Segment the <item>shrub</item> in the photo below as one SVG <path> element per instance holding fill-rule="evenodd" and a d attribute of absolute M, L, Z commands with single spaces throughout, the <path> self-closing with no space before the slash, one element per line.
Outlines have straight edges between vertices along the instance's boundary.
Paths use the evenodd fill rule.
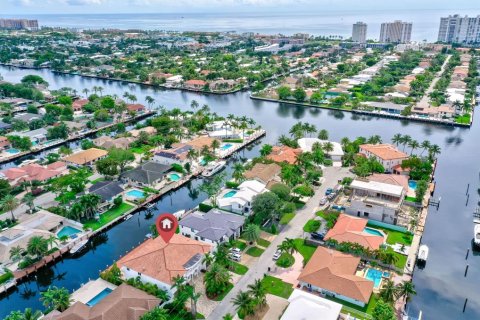
<path fill-rule="evenodd" d="M 295 216 L 295 213 L 291 212 L 289 213 L 285 213 L 280 220 L 279 224 L 284 225 L 288 224 Z"/>
<path fill-rule="evenodd" d="M 32 265 L 41 259 L 40 257 L 34 258 L 32 258 L 28 256 L 18 264 L 18 268 L 21 269 L 27 268 L 28 267 Z"/>
<path fill-rule="evenodd" d="M 243 143 L 243 139 L 224 139 L 223 142 L 230 143 Z"/>
<path fill-rule="evenodd" d="M 304 226 L 303 230 L 306 232 L 310 233 L 315 232 L 321 227 L 321 222 L 318 220 L 314 220 L 312 219 L 308 221 L 307 222 Z"/>
<path fill-rule="evenodd" d="M 207 212 L 211 210 L 213 207 L 209 205 L 202 203 L 200 203 L 199 206 L 199 211 L 203 212 Z"/>
<path fill-rule="evenodd" d="M 286 201 L 290 200 L 291 196 L 290 195 L 291 189 L 286 185 L 281 183 L 277 183 L 273 185 L 270 190 L 274 193 L 281 199 L 285 201 Z"/>
<path fill-rule="evenodd" d="M 174 163 L 173 165 L 172 163 L 172 167 L 171 165 L 173 171 L 177 172 L 182 173 L 184 172 L 184 168 L 180 165 L 176 163 Z"/>
<path fill-rule="evenodd" d="M 6 271 L 4 274 L 0 275 L 0 284 L 4 283 L 13 278 L 13 273 L 11 271 L 7 270 Z"/>
<path fill-rule="evenodd" d="M 116 207 L 120 206 L 123 202 L 123 198 L 120 196 L 119 196 L 115 198 L 113 202 L 114 206 Z"/>
<path fill-rule="evenodd" d="M 331 166 L 333 165 L 333 161 L 330 159 L 325 159 L 324 161 L 324 165 L 327 166 Z"/>
<path fill-rule="evenodd" d="M 226 183 L 226 187 L 229 188 L 234 189 L 238 188 L 239 185 L 240 184 L 234 181 L 227 181 Z"/>
<path fill-rule="evenodd" d="M 326 227 L 329 229 L 331 229 L 335 224 L 337 220 L 340 213 L 338 211 L 330 210 L 325 212 L 321 211 L 317 212 L 317 214 L 316 215 L 321 217 L 326 220 Z"/>
<path fill-rule="evenodd" d="M 306 185 L 301 185 L 297 187 L 292 191 L 302 196 L 306 196 L 307 197 L 312 196 L 314 195 L 314 191 L 310 186 Z"/>
<path fill-rule="evenodd" d="M 294 264 L 295 260 L 293 256 L 287 253 L 283 253 L 276 262 L 276 265 L 283 268 L 287 268 L 290 267 Z"/>

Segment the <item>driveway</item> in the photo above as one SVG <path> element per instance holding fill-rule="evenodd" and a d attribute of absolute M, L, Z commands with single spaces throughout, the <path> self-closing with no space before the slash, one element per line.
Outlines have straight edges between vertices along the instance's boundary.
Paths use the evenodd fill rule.
<path fill-rule="evenodd" d="M 227 313 L 236 314 L 235 308 L 231 301 L 240 291 L 245 291 L 248 285 L 252 283 L 257 279 L 261 279 L 264 275 L 268 273 L 268 267 L 273 268 L 274 264 L 272 257 L 276 250 L 278 245 L 286 238 L 296 238 L 304 236 L 303 227 L 308 220 L 315 217 L 315 210 L 318 206 L 320 200 L 324 195 L 327 188 L 333 188 L 337 183 L 337 181 L 342 179 L 347 176 L 353 176 L 347 168 L 329 167 L 324 170 L 325 183 L 316 190 L 315 194 L 302 209 L 298 211 L 294 218 L 272 242 L 262 255 L 258 259 L 257 261 L 253 262 L 249 270 L 239 281 L 235 286 L 210 315 L 207 319 L 215 320 L 220 319 Z"/>
<path fill-rule="evenodd" d="M 283 268 L 275 266 L 271 275 L 281 279 L 285 282 L 290 283 L 295 287 L 297 286 L 298 282 L 298 278 L 303 269 L 303 256 L 297 252 L 293 254 L 295 260 L 294 264 L 288 268 Z"/>

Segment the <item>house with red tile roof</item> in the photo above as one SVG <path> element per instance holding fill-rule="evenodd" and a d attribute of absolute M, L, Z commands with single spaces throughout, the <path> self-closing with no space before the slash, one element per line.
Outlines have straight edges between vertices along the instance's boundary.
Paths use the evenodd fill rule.
<path fill-rule="evenodd" d="M 127 104 L 127 109 L 129 112 L 142 113 L 146 111 L 146 107 L 144 105 L 140 104 Z"/>
<path fill-rule="evenodd" d="M 298 148 L 297 149 L 282 145 L 283 146 L 273 146 L 272 151 L 266 158 L 275 162 L 280 163 L 285 162 L 290 164 L 294 164 L 296 161 L 298 155 L 302 153 L 302 149 Z"/>
<path fill-rule="evenodd" d="M 344 214 L 340 214 L 333 228 L 328 231 L 324 238 L 326 240 L 332 239 L 335 240 L 339 243 L 347 242 L 359 244 L 365 248 L 376 250 L 385 242 L 385 236 L 382 236 L 365 231 L 368 221 L 368 220 L 351 216 Z"/>
<path fill-rule="evenodd" d="M 386 172 L 392 172 L 394 167 L 402 163 L 402 161 L 407 159 L 410 157 L 405 153 L 400 151 L 391 144 L 364 144 L 359 146 L 359 153 L 367 157 L 368 158 L 372 157 L 382 164 Z"/>
<path fill-rule="evenodd" d="M 207 82 L 203 80 L 191 79 L 193 80 L 188 80 L 184 82 L 184 87 L 188 89 L 195 90 L 199 90 L 203 89 Z"/>
<path fill-rule="evenodd" d="M 167 291 L 173 294 L 175 290 L 171 288 L 174 277 L 183 276 L 187 282 L 196 277 L 205 266 L 203 260 L 204 255 L 212 250 L 212 246 L 205 243 L 188 238 L 178 234 L 174 234 L 171 240 L 167 243 L 160 237 L 152 238 L 147 240 L 120 259 L 117 263 L 125 279 L 140 277 L 142 282 L 156 284 L 159 288 Z"/>
<path fill-rule="evenodd" d="M 300 286 L 309 290 L 318 292 L 324 295 L 332 296 L 342 300 L 362 307 L 368 304 L 373 291 L 374 285 L 373 281 L 367 279 L 356 275 L 357 267 L 360 262 L 360 258 L 327 248 L 318 246 L 311 258 L 299 276 L 298 279 Z"/>
<path fill-rule="evenodd" d="M 89 103 L 89 100 L 87 99 L 78 99 L 80 100 L 76 100 L 72 103 L 72 107 L 74 111 L 75 112 L 81 112 L 84 106 Z"/>
<path fill-rule="evenodd" d="M 42 182 L 69 173 L 65 162 L 58 161 L 54 163 L 44 166 L 34 163 L 30 164 L 20 167 L 14 167 L 10 168 L 0 171 L 0 176 L 2 176 L 9 181 L 10 185 L 15 186 L 22 182 L 29 181 L 38 181 Z"/>

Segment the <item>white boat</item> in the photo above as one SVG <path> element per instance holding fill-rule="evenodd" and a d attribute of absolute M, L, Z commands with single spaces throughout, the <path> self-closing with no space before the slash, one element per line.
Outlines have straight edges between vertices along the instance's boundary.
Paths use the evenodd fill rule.
<path fill-rule="evenodd" d="M 478 246 L 480 246 L 480 224 L 475 224 L 474 227 L 474 243 Z"/>
<path fill-rule="evenodd" d="M 124 217 L 125 222 L 126 221 L 132 218 L 132 215 L 130 214 Z"/>
<path fill-rule="evenodd" d="M 25 161 L 21 162 L 20 166 L 24 166 L 30 164 L 35 163 L 39 161 L 39 159 L 30 159 L 26 160 L 23 160 Z"/>
<path fill-rule="evenodd" d="M 217 161 L 219 162 L 214 162 L 208 165 L 206 169 L 203 171 L 202 176 L 206 177 L 210 177 L 215 174 L 222 170 L 226 165 L 226 161 Z"/>
<path fill-rule="evenodd" d="M 428 258 L 429 249 L 427 245 L 421 245 L 419 248 L 418 258 L 416 258 L 420 261 L 426 262 Z"/>
<path fill-rule="evenodd" d="M 70 254 L 74 254 L 80 251 L 85 247 L 88 242 L 88 239 L 85 239 L 74 245 L 70 250 Z"/>
<path fill-rule="evenodd" d="M 180 210 L 178 211 L 173 213 L 174 216 L 178 219 L 182 218 L 183 216 L 184 214 L 185 216 L 186 210 Z"/>

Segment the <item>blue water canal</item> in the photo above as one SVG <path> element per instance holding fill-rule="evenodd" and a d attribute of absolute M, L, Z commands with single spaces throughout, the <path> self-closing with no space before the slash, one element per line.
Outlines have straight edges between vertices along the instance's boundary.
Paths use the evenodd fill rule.
<path fill-rule="evenodd" d="M 472 214 L 478 201 L 480 149 L 477 144 L 480 133 L 478 116 L 470 129 L 449 127 L 355 115 L 349 113 L 332 111 L 250 100 L 247 91 L 226 96 L 206 95 L 170 90 L 155 90 L 149 87 L 66 75 L 58 75 L 46 70 L 36 71 L 0 67 L 0 74 L 8 81 L 18 82 L 24 75 L 34 73 L 41 75 L 49 82 L 51 88 L 72 87 L 78 91 L 95 86 L 102 86 L 105 93 L 122 96 L 125 91 L 131 91 L 141 104 L 147 95 L 153 96 L 157 103 L 169 108 L 178 107 L 186 110 L 193 98 L 201 104 L 208 104 L 212 110 L 220 115 L 232 114 L 254 118 L 268 132 L 261 142 L 274 143 L 281 134 L 287 134 L 290 127 L 298 121 L 309 122 L 329 131 L 331 139 L 339 141 L 342 137 L 370 136 L 378 133 L 387 143 L 395 133 L 408 134 L 418 141 L 429 140 L 442 148 L 435 177 L 437 184 L 435 196 L 442 198 L 439 210 L 430 209 L 423 240 L 430 248 L 429 258 L 425 269 L 415 271 L 414 280 L 418 294 L 409 305 L 412 314 L 422 309 L 424 319 L 480 319 L 480 257 L 471 252 L 471 243 L 473 236 Z M 41 270 L 36 277 L 22 284 L 14 292 L 0 299 L 0 319 L 14 309 L 42 308 L 38 293 L 51 285 L 65 287 L 72 291 L 77 289 L 81 284 L 98 277 L 98 272 L 143 240 L 156 215 L 162 212 L 172 212 L 193 207 L 204 199 L 205 195 L 197 193 L 195 189 L 203 181 L 199 179 L 161 198 L 152 218 L 140 212 L 131 219 L 116 226 L 92 241 L 92 247 L 81 256 L 74 258 L 66 258 L 55 266 Z M 249 150 L 241 151 L 239 156 L 246 158 L 258 155 L 259 146 L 253 146 Z M 468 183 L 470 192 L 468 204 L 466 192 Z M 463 277 L 467 263 L 469 267 L 468 275 Z M 466 297 L 468 301 L 464 314 L 462 311 Z M 231 172 L 232 158 L 226 171 Z M 470 252 L 466 261 L 467 248 Z"/>

